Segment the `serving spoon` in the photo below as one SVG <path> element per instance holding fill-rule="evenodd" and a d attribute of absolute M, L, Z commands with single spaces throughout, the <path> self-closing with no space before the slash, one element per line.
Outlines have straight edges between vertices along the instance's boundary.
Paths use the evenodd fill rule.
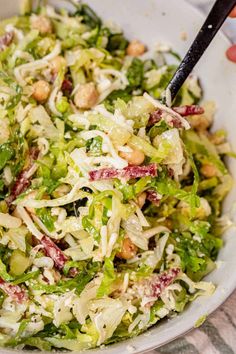
<path fill-rule="evenodd" d="M 219 30 L 229 14 L 236 5 L 236 0 L 217 0 L 213 6 L 206 20 L 201 28 L 192 44 L 184 58 L 177 69 L 174 75 L 170 81 L 167 87 L 166 92 L 166 97 L 165 101 L 167 102 L 167 96 L 170 96 L 172 102 L 176 96 L 181 87 L 210 44 L 218 31 Z"/>

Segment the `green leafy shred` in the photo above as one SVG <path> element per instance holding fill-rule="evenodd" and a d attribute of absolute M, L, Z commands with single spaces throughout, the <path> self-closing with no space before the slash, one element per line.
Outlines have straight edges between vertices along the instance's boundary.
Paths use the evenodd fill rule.
<path fill-rule="evenodd" d="M 112 260 L 108 258 L 105 259 L 103 273 L 104 274 L 102 282 L 97 292 L 97 297 L 102 297 L 109 294 L 111 290 L 111 286 L 115 280 L 116 278 L 115 270 L 114 269 L 114 265 Z"/>
<path fill-rule="evenodd" d="M 132 89 L 142 86 L 143 74 L 143 62 L 139 59 L 138 58 L 134 58 L 132 61 L 132 62 L 128 69 L 127 73 L 127 77 L 130 85 Z"/>
<path fill-rule="evenodd" d="M 214 103 L 203 103 L 204 114 L 180 118 L 176 111 L 161 106 L 163 94 L 178 65 L 179 55 L 174 51 L 152 53 L 151 47 L 145 55 L 128 56 L 130 46 L 139 44 L 127 38 L 121 29 L 109 21 L 103 22 L 99 15 L 84 2 L 70 0 L 70 10 L 63 8 L 55 9 L 45 1 L 23 0 L 20 15 L 0 21 L 0 34 L 3 47 L 0 53 L 0 247 L 0 316 L 4 326 L 0 334 L 0 346 L 27 350 L 80 352 L 134 337 L 160 321 L 182 312 L 188 304 L 199 296 L 212 294 L 215 285 L 202 279 L 216 268 L 216 260 L 223 243 L 222 233 L 232 224 L 222 213 L 222 203 L 234 184 L 224 159 L 225 155 L 234 157 L 227 140 L 226 132 L 221 130 L 213 132 L 208 127 L 213 120 Z M 199 80 L 192 74 L 181 88 L 172 105 L 179 108 L 201 103 L 203 93 Z M 189 120 L 190 129 L 182 128 L 182 119 Z M 163 294 L 167 285 L 168 295 Z"/>

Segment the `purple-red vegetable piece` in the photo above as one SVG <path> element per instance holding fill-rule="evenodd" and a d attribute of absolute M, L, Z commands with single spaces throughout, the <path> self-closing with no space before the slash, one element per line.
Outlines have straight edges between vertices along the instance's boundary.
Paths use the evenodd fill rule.
<path fill-rule="evenodd" d="M 186 106 L 173 107 L 173 110 L 177 113 L 184 117 L 186 116 L 193 115 L 199 115 L 204 113 L 204 108 L 200 106 L 196 105 L 184 105 Z"/>
<path fill-rule="evenodd" d="M 28 297 L 27 296 L 26 292 L 18 285 L 14 285 L 7 282 L 0 278 L 0 288 L 11 298 L 17 302 L 20 303 L 27 300 Z"/>
<path fill-rule="evenodd" d="M 89 172 L 90 180 L 93 181 L 100 180 L 104 180 L 116 178 L 123 178 L 130 179 L 149 176 L 154 177 L 158 176 L 157 175 L 157 165 L 153 163 L 148 165 L 142 166 L 128 166 L 122 169 L 106 168 L 95 170 Z"/>
<path fill-rule="evenodd" d="M 157 298 L 161 295 L 162 291 L 167 287 L 173 282 L 180 272 L 180 269 L 178 268 L 173 268 L 169 270 L 164 272 L 159 275 L 154 275 L 152 276 L 152 280 L 150 285 L 152 290 L 152 296 L 156 297 Z"/>
<path fill-rule="evenodd" d="M 158 194 L 155 190 L 151 189 L 149 190 L 147 190 L 146 193 L 146 199 L 152 202 L 153 204 L 158 205 L 159 205 L 160 199 L 159 195 Z"/>
<path fill-rule="evenodd" d="M 48 237 L 46 236 L 44 236 L 40 241 L 43 246 L 44 246 L 44 250 L 47 256 L 51 258 L 54 262 L 56 268 L 57 267 L 58 269 L 62 269 L 68 259 L 58 246 Z"/>
<path fill-rule="evenodd" d="M 148 126 L 152 126 L 161 120 L 162 116 L 162 112 L 163 114 L 162 110 L 158 109 L 156 110 L 150 114 L 148 124 Z"/>
<path fill-rule="evenodd" d="M 142 298 L 146 298 L 145 305 L 149 307 L 150 306 L 152 306 L 155 301 L 160 297 L 162 293 L 165 289 L 167 287 L 176 279 L 180 272 L 180 268 L 173 268 L 163 272 L 160 274 L 154 274 L 148 278 L 140 282 L 137 286 L 139 290 L 139 293 Z M 148 301 L 149 299 L 150 297 L 150 301 Z"/>
<path fill-rule="evenodd" d="M 32 166 L 35 160 L 37 160 L 39 154 L 39 150 L 36 148 L 31 148 L 30 153 L 29 151 L 30 161 L 29 166 L 21 171 L 19 175 L 18 175 L 14 184 L 11 190 L 11 191 L 10 195 L 6 198 L 7 205 L 11 205 L 13 201 L 29 187 L 32 176 L 30 177 L 29 178 L 28 173 Z"/>
<path fill-rule="evenodd" d="M 6 32 L 4 35 L 0 36 L 0 51 L 6 50 L 5 49 L 6 47 L 10 45 L 13 40 L 14 36 L 14 33 L 12 32 Z"/>
<path fill-rule="evenodd" d="M 64 93 L 66 93 L 70 94 L 73 90 L 73 86 L 72 82 L 68 79 L 65 78 L 62 83 L 62 84 L 61 88 Z"/>
<path fill-rule="evenodd" d="M 183 117 L 193 115 L 199 115 L 204 113 L 204 108 L 200 106 L 196 105 L 184 105 L 186 106 L 172 107 L 173 111 L 177 113 Z M 160 121 L 164 112 L 160 109 L 156 110 L 150 114 L 148 124 L 149 127 L 152 126 Z M 183 124 L 179 118 L 173 115 L 172 118 L 171 122 L 175 128 L 182 128 Z"/>

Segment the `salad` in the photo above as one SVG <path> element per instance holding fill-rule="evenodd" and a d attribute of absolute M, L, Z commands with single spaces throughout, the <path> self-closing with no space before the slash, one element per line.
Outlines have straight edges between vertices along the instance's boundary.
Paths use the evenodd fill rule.
<path fill-rule="evenodd" d="M 232 179 L 223 160 L 225 155 L 233 155 L 223 130 L 209 132 L 215 113 L 214 102 L 202 102 L 202 91 L 198 78 L 193 74 L 188 78 L 171 107 L 163 104 L 162 98 L 167 84 L 176 69 L 178 54 L 162 46 L 151 52 L 140 40 L 127 40 L 118 26 L 110 22 L 102 22 L 90 7 L 83 3 L 71 2 L 71 13 L 64 9 L 57 10 L 41 1 L 35 9 L 29 0 L 23 2 L 20 15 L 4 20 L 0 23 L 0 309 L 0 346 L 50 351 L 58 348 L 76 351 L 109 344 L 135 336 L 163 319 L 172 317 L 183 311 L 187 304 L 202 295 L 209 296 L 214 292 L 215 285 L 201 279 L 215 268 L 218 251 L 222 246 L 221 232 L 227 226 L 221 214 L 222 202 L 232 186 Z M 174 56 L 176 64 L 168 64 Z"/>

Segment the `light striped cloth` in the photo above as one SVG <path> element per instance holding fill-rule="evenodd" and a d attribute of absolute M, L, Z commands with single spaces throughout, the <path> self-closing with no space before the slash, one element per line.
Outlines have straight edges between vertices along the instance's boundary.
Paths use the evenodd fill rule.
<path fill-rule="evenodd" d="M 148 352 L 147 354 L 236 354 L 236 290 L 232 296 L 212 315 L 207 320 L 201 327 L 193 330 L 186 335 L 177 339 L 170 343 L 160 348 Z M 224 27 L 224 31 L 233 42 L 236 43 L 236 19 L 234 20 L 228 20 L 227 24 Z M 188 0 L 192 3 L 200 8 L 204 12 L 208 11 L 213 1 L 211 0 Z"/>
<path fill-rule="evenodd" d="M 236 291 L 214 314 L 210 316 L 202 326 L 190 332 L 186 335 L 177 339 L 170 343 L 160 348 L 148 352 L 147 354 L 236 354 Z"/>

